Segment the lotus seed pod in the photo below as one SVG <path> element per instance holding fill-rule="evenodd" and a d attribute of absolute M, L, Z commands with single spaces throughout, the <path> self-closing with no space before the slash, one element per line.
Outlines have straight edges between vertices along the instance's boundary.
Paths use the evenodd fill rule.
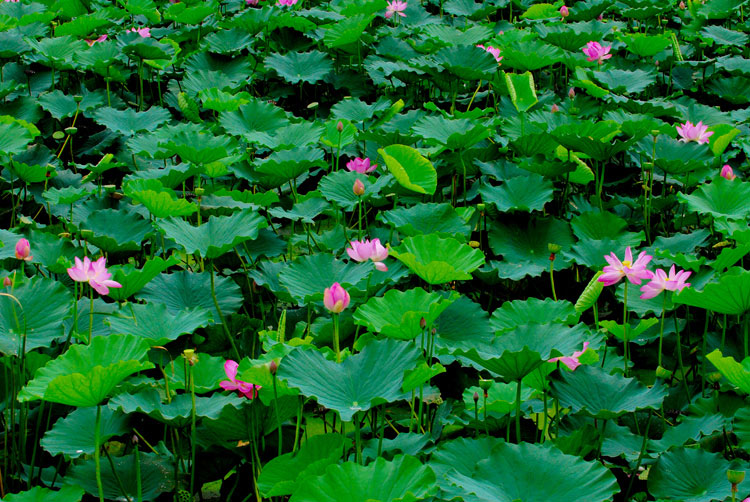
<path fill-rule="evenodd" d="M 554 253 L 556 254 L 560 252 L 562 248 L 559 244 L 553 243 L 548 243 L 548 250 L 550 253 Z"/>
<path fill-rule="evenodd" d="M 735 470 L 729 469 L 731 470 L 727 470 L 727 477 L 729 482 L 733 485 L 737 485 L 743 482 L 745 475 L 745 471 L 739 470 Z"/>
<path fill-rule="evenodd" d="M 479 386 L 483 391 L 487 392 L 491 387 L 492 386 L 493 380 L 489 379 L 480 379 L 479 382 Z"/>
<path fill-rule="evenodd" d="M 710 383 L 714 384 L 719 382 L 720 381 L 722 377 L 721 373 L 717 372 L 712 372 L 707 375 L 707 379 Z"/>

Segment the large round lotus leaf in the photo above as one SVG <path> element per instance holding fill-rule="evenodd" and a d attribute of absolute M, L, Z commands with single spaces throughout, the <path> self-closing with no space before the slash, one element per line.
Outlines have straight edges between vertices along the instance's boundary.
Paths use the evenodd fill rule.
<path fill-rule="evenodd" d="M 461 296 L 458 300 L 452 303 L 437 319 L 434 324 L 437 331 L 435 339 L 435 347 L 447 351 L 457 348 L 469 349 L 475 346 L 480 346 L 488 343 L 495 337 L 489 322 L 489 315 L 482 307 L 465 296 Z"/>
<path fill-rule="evenodd" d="M 394 227 L 402 234 L 406 236 L 412 236 L 420 234 L 437 234 L 441 236 L 450 236 L 465 240 L 472 228 L 449 203 L 426 203 L 407 207 L 401 207 L 379 213 L 377 218 Z"/>
<path fill-rule="evenodd" d="M 209 218 L 204 224 L 196 227 L 181 219 L 173 218 L 162 220 L 157 224 L 165 231 L 167 237 L 173 240 L 190 254 L 197 254 L 207 259 L 216 258 L 230 251 L 242 242 L 256 238 L 260 229 L 267 226 L 267 222 L 258 212 L 247 209 L 230 216 Z"/>
<path fill-rule="evenodd" d="M 701 502 L 722 501 L 731 496 L 731 486 L 727 479 L 727 470 L 731 468 L 730 463 L 718 454 L 710 453 L 700 449 L 686 448 L 672 450 L 662 454 L 649 472 L 648 483 L 648 489 L 651 495 L 659 499 L 670 500 L 678 500 L 684 502 Z"/>
<path fill-rule="evenodd" d="M 479 500 L 472 494 L 467 493 L 448 479 L 447 475 L 465 477 L 470 479 L 472 473 L 478 462 L 488 457 L 495 446 L 501 443 L 502 439 L 491 436 L 481 436 L 475 439 L 460 438 L 440 443 L 439 447 L 432 455 L 429 463 L 437 476 L 437 481 L 443 493 L 443 500 L 454 500 L 459 497 L 467 502 L 475 502 Z"/>
<path fill-rule="evenodd" d="M 378 501 L 401 502 L 415 502 L 428 499 L 437 491 L 435 474 L 430 467 L 422 464 L 415 456 L 397 456 L 390 462 L 381 457 L 366 467 L 350 462 L 329 466 L 323 476 L 306 478 L 293 494 L 289 502 L 367 502 Z"/>
<path fill-rule="evenodd" d="M 132 264 L 118 265 L 114 265 L 107 268 L 113 275 L 112 279 L 120 283 L 123 287 L 110 289 L 109 297 L 116 301 L 124 300 L 128 298 L 139 291 L 154 278 L 168 268 L 179 263 L 179 259 L 175 256 L 171 256 L 166 260 L 160 257 L 146 260 L 142 269 L 135 268 Z"/>
<path fill-rule="evenodd" d="M 90 345 L 75 345 L 70 347 L 67 352 L 38 369 L 33 378 L 20 392 L 18 400 L 25 401 L 39 399 L 72 406 L 87 407 L 99 405 L 122 380 L 134 373 L 155 367 L 151 362 L 144 362 L 149 346 L 147 341 L 132 335 L 112 335 L 107 337 L 94 337 Z"/>
<path fill-rule="evenodd" d="M 633 378 L 626 378 L 619 374 L 611 375 L 599 367 L 587 366 L 581 366 L 572 372 L 560 372 L 551 383 L 552 393 L 559 398 L 561 405 L 568 406 L 575 412 L 581 412 L 592 417 L 602 419 L 610 419 L 615 418 L 625 413 L 647 408 L 658 409 L 666 395 L 666 390 L 663 386 L 658 384 L 650 388 L 646 387 Z"/>
<path fill-rule="evenodd" d="M 158 421 L 178 428 L 188 426 L 191 422 L 191 416 L 193 408 L 191 394 L 187 393 L 179 394 L 171 398 L 170 402 L 162 402 L 162 397 L 157 389 L 147 389 L 135 394 L 120 394 L 111 399 L 108 406 L 112 409 L 121 411 L 128 415 L 135 413 L 143 413 Z M 231 406 L 238 408 L 242 405 L 243 399 L 234 394 L 228 395 L 215 393 L 208 397 L 196 396 L 195 401 L 195 413 L 197 417 L 203 417 L 215 420 L 218 419 L 224 407 Z"/>
<path fill-rule="evenodd" d="M 59 419 L 52 428 L 45 433 L 40 445 L 53 456 L 61 454 L 71 458 L 76 458 L 86 455 L 93 455 L 96 445 L 95 441 L 96 408 L 78 408 L 65 417 Z M 130 430 L 128 423 L 130 418 L 122 413 L 104 407 L 101 411 L 100 428 L 100 445 L 112 437 L 124 434 Z"/>
<path fill-rule="evenodd" d="M 354 314 L 354 320 L 356 324 L 363 325 L 372 331 L 390 337 L 405 340 L 411 340 L 423 333 L 420 323 L 423 318 L 429 328 L 440 314 L 460 296 L 454 292 L 447 298 L 436 292 L 428 293 L 420 287 L 406 291 L 401 291 L 394 289 L 389 290 L 383 297 L 373 297 L 365 304 L 359 307 Z"/>
<path fill-rule="evenodd" d="M 536 39 L 528 38 L 522 41 L 517 41 L 507 45 L 503 48 L 502 53 L 503 58 L 502 62 L 503 68 L 511 68 L 521 72 L 532 71 L 557 63 L 561 62 L 566 58 L 563 50 Z"/>
<path fill-rule="evenodd" d="M 343 262 L 328 254 L 321 253 L 313 255 L 300 256 L 291 264 L 284 267 L 278 275 L 281 286 L 286 287 L 291 295 L 299 304 L 303 305 L 313 301 L 322 301 L 324 290 L 330 287 L 335 282 L 339 282 L 343 287 L 353 286 L 372 273 L 372 265 L 368 263 Z"/>
<path fill-rule="evenodd" d="M 124 110 L 119 110 L 107 107 L 102 107 L 93 112 L 92 117 L 95 121 L 113 131 L 126 136 L 133 136 L 136 132 L 143 131 L 154 131 L 161 125 L 167 122 L 171 117 L 169 111 L 163 108 L 158 107 L 154 107 L 142 112 L 138 112 L 131 108 Z"/>
<path fill-rule="evenodd" d="M 750 215 L 750 208 L 747 203 L 750 198 L 750 182 L 744 182 L 737 179 L 730 181 L 722 177 L 718 177 L 710 183 L 705 183 L 688 195 L 678 194 L 679 198 L 686 203 L 689 210 L 701 214 L 710 214 L 715 217 L 723 217 L 744 220 Z"/>
<path fill-rule="evenodd" d="M 657 138 L 655 147 L 654 147 L 652 138 L 644 139 L 641 144 L 645 146 L 646 151 L 650 152 L 655 151 L 655 165 L 661 170 L 673 175 L 682 174 L 695 169 L 703 167 L 712 160 L 712 155 L 708 147 L 694 142 L 687 143 L 681 142 L 666 135 L 659 135 Z"/>
<path fill-rule="evenodd" d="M 321 149 L 308 146 L 288 150 L 284 150 L 273 152 L 267 158 L 256 160 L 256 167 L 253 173 L 263 184 L 272 187 L 277 187 L 294 179 L 307 172 L 314 167 L 324 168 L 327 164 L 324 160 L 324 153 Z"/>
<path fill-rule="evenodd" d="M 276 130 L 273 135 L 259 135 L 258 142 L 263 146 L 275 151 L 292 149 L 298 147 L 302 147 L 314 144 L 319 141 L 325 129 L 323 125 L 317 123 L 302 121 L 303 122 L 289 124 Z M 333 124 L 335 130 L 338 136 L 338 132 Z"/>
<path fill-rule="evenodd" d="M 333 433 L 310 436 L 296 453 L 286 453 L 273 459 L 263 466 L 263 470 L 258 479 L 258 486 L 262 494 L 266 497 L 282 496 L 291 495 L 306 478 L 322 476 L 328 466 L 338 462 L 342 455 L 344 439 L 341 435 Z"/>
<path fill-rule="evenodd" d="M 405 145 L 395 144 L 379 149 L 378 153 L 382 156 L 389 171 L 396 179 L 400 185 L 409 190 L 419 193 L 429 195 L 434 194 L 437 187 L 437 173 L 432 163 L 413 148 Z"/>
<path fill-rule="evenodd" d="M 621 217 L 611 212 L 603 211 L 586 211 L 572 218 L 571 223 L 571 227 L 575 236 L 580 240 L 588 239 L 597 240 L 601 240 L 607 238 L 615 239 L 623 233 L 627 227 L 627 221 Z"/>
<path fill-rule="evenodd" d="M 165 304 L 153 303 L 142 304 L 130 303 L 125 307 L 121 309 L 118 314 L 110 316 L 107 321 L 113 333 L 133 334 L 141 338 L 147 339 L 151 345 L 162 345 L 177 339 L 180 335 L 193 333 L 197 328 L 208 326 L 211 322 L 211 315 L 209 311 L 201 308 L 180 311 L 174 314 L 169 313 Z"/>
<path fill-rule="evenodd" d="M 70 316 L 73 296 L 60 282 L 36 276 L 7 292 L 13 296 L 0 296 L 0 353 L 18 355 L 21 351 L 25 333 L 25 352 L 40 347 L 49 347 L 53 340 L 64 335 L 64 329 L 61 321 Z"/>
<path fill-rule="evenodd" d="M 585 238 L 581 239 L 568 250 L 562 253 L 563 257 L 576 263 L 594 269 L 599 269 L 608 264 L 604 257 L 608 255 L 614 250 L 622 249 L 628 246 L 636 248 L 642 243 L 645 238 L 645 233 L 641 231 L 637 233 L 633 232 L 624 232 L 614 238 L 606 237 L 600 240 Z"/>
<path fill-rule="evenodd" d="M 472 248 L 452 238 L 441 238 L 433 233 L 429 235 L 419 235 L 404 239 L 399 246 L 391 250 L 390 254 L 427 282 L 431 284 L 440 284 L 457 280 L 470 280 L 472 272 L 484 263 L 484 255 L 480 250 Z"/>
<path fill-rule="evenodd" d="M 84 494 L 84 490 L 78 486 L 64 486 L 59 490 L 52 490 L 37 486 L 28 491 L 12 494 L 8 494 L 2 499 L 7 502 L 79 502 Z"/>
<path fill-rule="evenodd" d="M 600 122 L 580 122 L 559 126 L 550 133 L 565 147 L 576 152 L 581 152 L 596 160 L 603 162 L 618 153 L 630 147 L 636 140 L 614 141 L 615 136 L 621 133 L 619 125 L 612 121 L 604 120 Z"/>
<path fill-rule="evenodd" d="M 141 451 L 139 455 L 139 462 L 136 463 L 134 454 L 112 458 L 117 474 L 117 478 L 106 461 L 102 461 L 101 474 L 104 498 L 111 500 L 126 500 L 120 490 L 121 483 L 129 499 L 134 501 L 138 500 L 139 486 L 143 501 L 156 500 L 161 493 L 172 491 L 174 483 L 174 463 L 169 457 Z M 98 496 L 98 491 L 96 479 L 96 467 L 93 457 L 83 463 L 75 465 L 69 470 L 64 479 L 65 483 L 82 487 L 86 492 L 94 497 Z M 140 484 L 137 480 L 140 473 Z"/>
<path fill-rule="evenodd" d="M 415 368 L 421 353 L 412 344 L 391 339 L 385 339 L 369 343 L 360 353 L 350 356 L 341 363 L 329 360 L 321 353 L 314 350 L 297 349 L 285 357 L 279 365 L 277 377 L 286 380 L 290 387 L 298 388 L 303 395 L 314 398 L 322 405 L 339 412 L 342 420 L 350 422 L 356 412 L 369 410 L 374 405 L 398 400 L 407 397 L 401 390 L 405 371 Z"/>
<path fill-rule="evenodd" d="M 266 58 L 265 63 L 266 67 L 272 69 L 288 82 L 294 84 L 301 82 L 313 83 L 323 79 L 332 70 L 332 64 L 330 59 L 327 54 L 315 50 L 306 53 L 294 52 L 290 52 L 285 55 L 273 54 Z"/>
<path fill-rule="evenodd" d="M 517 326 L 515 330 L 506 333 L 493 339 L 491 343 L 476 348 L 455 350 L 453 354 L 464 356 L 481 367 L 508 380 L 520 380 L 552 357 L 569 356 L 574 352 L 581 349 L 588 336 L 588 331 L 583 323 L 572 327 L 567 327 L 556 324 L 545 324 L 543 325 L 527 325 Z"/>
<path fill-rule="evenodd" d="M 140 251 L 142 241 L 154 231 L 152 224 L 137 213 L 111 209 L 104 209 L 92 212 L 82 224 L 82 228 L 94 233 L 87 237 L 90 242 L 106 252 L 133 251 Z"/>
<path fill-rule="evenodd" d="M 168 192 L 149 189 L 135 191 L 127 194 L 133 201 L 144 205 L 152 216 L 159 218 L 165 218 L 171 216 L 176 217 L 187 216 L 197 212 L 198 208 L 195 204 L 183 198 L 178 199 Z"/>
<path fill-rule="evenodd" d="M 472 45 L 461 45 L 455 46 L 445 47 L 433 55 L 434 60 L 450 73 L 462 80 L 477 80 L 485 78 L 490 78 L 496 71 L 498 67 L 497 62 L 491 54 Z"/>
<path fill-rule="evenodd" d="M 698 291 L 692 288 L 686 288 L 678 294 L 673 296 L 674 302 L 680 304 L 684 304 L 701 308 L 722 314 L 741 315 L 750 309 L 750 271 L 738 267 L 734 267 L 721 275 L 718 283 L 712 282 L 705 285 L 702 291 Z"/>
<path fill-rule="evenodd" d="M 627 50 L 642 58 L 647 57 L 651 57 L 662 51 L 672 43 L 666 35 L 655 35 L 655 36 L 639 33 L 622 33 L 617 37 L 626 44 Z"/>
<path fill-rule="evenodd" d="M 553 184 L 540 175 L 531 174 L 527 176 L 508 179 L 500 186 L 483 185 L 480 189 L 480 193 L 484 202 L 494 204 L 500 212 L 519 211 L 530 212 L 536 210 L 543 210 L 546 203 L 552 200 L 553 194 Z"/>
<path fill-rule="evenodd" d="M 612 500 L 612 496 L 620 491 L 615 476 L 598 462 L 587 462 L 579 457 L 565 454 L 553 446 L 524 443 L 515 445 L 502 442 L 492 448 L 490 454 L 476 464 L 470 475 L 463 474 L 457 471 L 449 471 L 446 475 L 448 480 L 459 487 L 466 493 L 473 493 L 476 497 L 471 500 L 486 502 L 547 502 L 551 500 L 564 500 L 568 502 L 603 502 Z"/>
<path fill-rule="evenodd" d="M 269 103 L 264 100 L 252 98 L 250 102 L 239 107 L 238 111 L 232 112 L 225 112 L 220 114 L 219 123 L 231 134 L 238 136 L 242 136 L 250 142 L 257 142 L 259 139 L 259 134 L 273 131 L 287 124 L 287 117 L 284 110 Z"/>
<path fill-rule="evenodd" d="M 342 170 L 325 175 L 318 184 L 318 188 L 321 194 L 329 201 L 334 202 L 347 211 L 352 211 L 360 201 L 368 201 L 378 196 L 381 190 L 394 179 L 388 175 L 382 175 L 377 178 L 354 172 Z M 361 181 L 365 188 L 365 193 L 361 196 L 357 196 L 353 191 L 354 182 L 358 179 Z"/>
<path fill-rule="evenodd" d="M 750 394 L 750 358 L 746 358 L 740 363 L 730 356 L 724 357 L 719 349 L 715 350 L 706 356 L 706 357 L 719 371 L 724 377 L 746 394 Z"/>
<path fill-rule="evenodd" d="M 412 127 L 412 132 L 422 137 L 431 144 L 440 145 L 452 150 L 467 149 L 480 141 L 489 137 L 490 131 L 488 127 L 484 125 L 476 123 L 466 118 L 452 119 L 447 118 L 442 115 L 431 115 L 420 118 Z"/>
<path fill-rule="evenodd" d="M 297 202 L 294 205 L 290 210 L 286 210 L 280 207 L 275 207 L 268 210 L 268 213 L 275 218 L 283 218 L 295 221 L 300 221 L 311 224 L 315 223 L 314 218 L 318 216 L 331 205 L 323 198 L 315 194 Z"/>
<path fill-rule="evenodd" d="M 26 123 L 9 116 L 0 116 L 0 153 L 7 155 L 12 155 L 23 152 L 31 141 L 40 134 L 37 128 L 32 125 Z"/>
<path fill-rule="evenodd" d="M 175 126 L 168 126 L 158 131 L 159 147 L 169 156 L 177 155 L 185 162 L 200 165 L 204 165 L 221 160 L 228 156 L 236 142 L 233 138 L 227 135 L 215 136 L 204 128 L 195 124 L 187 123 L 182 123 Z"/>
<path fill-rule="evenodd" d="M 501 332 L 509 331 L 520 325 L 556 323 L 571 325 L 578 323 L 579 315 L 572 304 L 565 300 L 554 301 L 551 297 L 544 300 L 530 298 L 526 300 L 517 300 L 506 302 L 498 309 L 493 312 L 490 323 L 495 330 Z"/>
<path fill-rule="evenodd" d="M 170 274 L 159 274 L 144 287 L 138 297 L 148 302 L 164 303 L 171 314 L 176 315 L 181 311 L 188 311 L 195 308 L 201 308 L 212 312 L 213 323 L 218 323 L 220 319 L 211 295 L 210 276 L 209 272 L 197 273 L 186 271 L 181 271 Z M 240 287 L 230 278 L 219 276 L 215 276 L 215 293 L 220 309 L 225 316 L 237 312 L 242 302 Z"/>
<path fill-rule="evenodd" d="M 534 277 L 549 269 L 549 256 L 548 243 L 554 243 L 560 245 L 564 250 L 568 248 L 574 243 L 568 224 L 562 221 L 553 219 L 532 220 L 525 228 L 512 225 L 495 224 L 489 232 L 489 243 L 494 253 L 503 257 L 500 277 L 511 277 L 515 280 L 520 279 L 528 275 Z M 554 264 L 556 270 L 566 269 L 571 263 L 558 254 Z"/>
<path fill-rule="evenodd" d="M 614 92 L 621 93 L 638 94 L 656 81 L 656 71 L 646 71 L 638 69 L 634 70 L 608 69 L 603 71 L 596 71 L 590 72 L 594 79 L 608 89 Z"/>

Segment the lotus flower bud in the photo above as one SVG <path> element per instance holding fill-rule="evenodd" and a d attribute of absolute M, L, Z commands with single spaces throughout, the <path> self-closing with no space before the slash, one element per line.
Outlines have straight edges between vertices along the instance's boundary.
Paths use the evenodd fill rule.
<path fill-rule="evenodd" d="M 473 397 L 473 399 L 475 403 L 475 406 L 479 399 L 479 396 L 477 392 L 474 392 Z"/>
<path fill-rule="evenodd" d="M 342 133 L 344 128 L 343 122 L 342 121 L 338 121 L 336 128 L 339 133 Z"/>
<path fill-rule="evenodd" d="M 724 165 L 720 173 L 721 176 L 726 179 L 731 181 L 735 179 L 737 175 L 734 175 L 733 170 L 731 166 L 727 164 L 728 165 Z"/>
<path fill-rule="evenodd" d="M 356 179 L 354 184 L 353 187 L 353 193 L 358 196 L 362 196 L 365 192 L 365 187 L 361 180 L 357 179 Z"/>
<path fill-rule="evenodd" d="M 576 96 L 576 94 L 574 88 L 571 87 L 569 90 L 568 95 L 570 99 L 574 99 Z"/>
<path fill-rule="evenodd" d="M 30 244 L 28 240 L 22 237 L 16 244 L 15 249 L 15 256 L 18 260 L 29 261 L 33 258 L 30 254 Z"/>
<path fill-rule="evenodd" d="M 330 288 L 325 288 L 324 293 L 324 306 L 331 312 L 337 314 L 347 308 L 350 302 L 350 296 L 346 290 L 336 281 Z"/>
<path fill-rule="evenodd" d="M 685 10 L 686 9 L 686 5 L 684 1 L 681 0 L 678 5 L 681 10 Z"/>
<path fill-rule="evenodd" d="M 552 113 L 556 113 L 559 112 L 559 108 L 557 104 L 553 104 L 550 110 Z"/>
<path fill-rule="evenodd" d="M 425 329 L 426 327 L 426 321 L 424 317 L 421 317 L 420 322 L 420 327 L 421 329 Z"/>
<path fill-rule="evenodd" d="M 278 367 L 278 364 L 274 361 L 272 360 L 269 364 L 269 372 L 273 375 L 275 375 L 277 371 Z"/>
<path fill-rule="evenodd" d="M 563 19 L 569 16 L 569 10 L 564 4 L 560 9 L 559 11 Z"/>
<path fill-rule="evenodd" d="M 11 287 L 13 283 L 12 279 L 10 277 L 6 276 L 3 280 L 3 285 L 6 287 Z"/>

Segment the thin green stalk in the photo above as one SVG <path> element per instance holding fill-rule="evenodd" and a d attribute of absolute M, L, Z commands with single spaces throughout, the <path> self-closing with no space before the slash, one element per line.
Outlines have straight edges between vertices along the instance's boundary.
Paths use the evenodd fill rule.
<path fill-rule="evenodd" d="M 691 398 L 689 390 L 687 385 L 686 374 L 683 363 L 681 343 L 681 334 L 679 328 L 675 311 L 673 318 L 677 340 L 677 353 L 678 363 L 680 371 L 680 378 L 683 384 L 684 390 L 685 390 L 688 403 L 691 403 Z"/>
<path fill-rule="evenodd" d="M 628 373 L 629 360 L 628 343 L 628 330 L 629 330 L 627 305 L 628 299 L 628 282 L 625 282 L 624 289 L 623 323 L 624 349 L 624 376 L 627 377 Z"/>
<path fill-rule="evenodd" d="M 554 301 L 557 301 L 556 290 L 555 292 L 554 273 L 554 258 L 550 258 L 550 279 L 552 292 Z"/>
<path fill-rule="evenodd" d="M 663 301 L 663 308 L 661 318 L 660 330 L 659 334 L 658 357 L 658 367 L 662 367 L 662 356 L 663 336 L 665 317 L 667 301 L 667 294 L 665 291 Z"/>
<path fill-rule="evenodd" d="M 520 425 L 521 407 L 521 388 L 522 384 L 520 378 L 517 382 L 516 399 L 516 419 L 515 423 L 516 431 L 516 442 L 520 444 L 521 440 L 521 429 Z"/>
<path fill-rule="evenodd" d="M 195 468 L 197 444 L 197 435 L 196 424 L 197 420 L 196 413 L 196 400 L 194 380 L 193 361 L 187 362 L 188 368 L 190 384 L 191 400 L 191 457 L 190 488 L 191 497 L 194 492 L 195 482 Z"/>
<path fill-rule="evenodd" d="M 356 412 L 353 418 L 355 427 L 355 462 L 361 465 L 363 462 L 362 458 L 361 441 L 361 426 L 359 418 Z"/>
<path fill-rule="evenodd" d="M 336 354 L 336 362 L 339 363 L 341 362 L 340 348 L 339 329 L 339 323 L 338 314 L 333 313 L 333 326 L 334 324 L 333 338 L 334 350 Z"/>
<path fill-rule="evenodd" d="M 135 458 L 136 480 L 136 488 L 137 502 L 143 502 L 142 495 L 142 484 L 141 475 L 140 460 L 139 447 L 136 441 L 134 453 Z"/>
<path fill-rule="evenodd" d="M 210 281 L 211 293 L 214 305 L 221 321 L 222 326 L 226 336 L 232 347 L 235 356 L 238 362 L 242 359 L 232 336 L 227 325 L 218 302 L 215 290 L 214 268 L 213 264 L 213 260 L 209 261 L 210 275 Z"/>
<path fill-rule="evenodd" d="M 103 489 L 101 474 L 100 449 L 100 433 L 101 411 L 101 405 L 97 405 L 97 410 L 95 424 L 95 449 L 94 453 L 95 463 L 95 473 L 98 492 L 99 500 L 100 502 L 104 502 Z"/>
<path fill-rule="evenodd" d="M 278 402 L 277 385 L 275 372 L 272 376 L 273 381 L 274 403 L 274 407 L 277 424 L 278 434 L 278 455 L 281 456 L 282 455 L 283 443 L 282 429 L 279 411 L 278 408 Z"/>
<path fill-rule="evenodd" d="M 380 420 L 380 427 L 378 445 L 378 457 L 380 457 L 382 453 L 382 449 L 384 434 L 385 424 L 386 420 L 385 405 L 383 404 L 380 408 L 380 413 L 378 413 L 378 417 Z"/>
<path fill-rule="evenodd" d="M 107 449 L 104 447 L 104 451 L 116 482 L 120 491 L 127 501 L 128 502 L 132 502 L 116 469 L 113 461 Z"/>
<path fill-rule="evenodd" d="M 649 409 L 649 414 L 645 431 L 643 438 L 642 445 L 637 460 L 636 465 L 631 474 L 625 498 L 624 500 L 629 500 L 629 496 L 631 492 L 633 484 L 637 476 L 637 473 L 642 461 L 645 452 L 648 439 L 650 426 L 653 413 L 653 409 Z"/>
<path fill-rule="evenodd" d="M 93 291 L 93 287 L 90 287 L 90 304 L 89 321 L 90 323 L 89 328 L 88 345 L 90 345 L 92 340 L 93 332 L 93 314 L 94 308 Z"/>
<path fill-rule="evenodd" d="M 299 442 L 301 423 L 302 414 L 304 402 L 301 396 L 298 399 L 298 407 L 296 420 L 295 433 L 293 448 L 293 452 L 296 452 L 298 448 Z M 342 426 L 343 428 L 343 421 Z"/>

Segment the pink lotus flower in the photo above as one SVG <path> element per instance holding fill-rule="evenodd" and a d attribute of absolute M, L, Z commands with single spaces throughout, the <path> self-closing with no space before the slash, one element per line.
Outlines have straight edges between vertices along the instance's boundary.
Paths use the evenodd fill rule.
<path fill-rule="evenodd" d="M 579 358 L 587 349 L 590 342 L 583 342 L 583 350 L 574 352 L 572 356 L 557 357 L 549 359 L 549 362 L 555 362 L 560 361 L 572 371 L 582 364 L 579 362 Z"/>
<path fill-rule="evenodd" d="M 259 2 L 259 0 L 246 0 L 246 6 L 257 6 Z"/>
<path fill-rule="evenodd" d="M 679 141 L 684 142 L 688 142 L 695 141 L 700 144 L 709 142 L 709 137 L 715 133 L 713 132 L 707 132 L 707 126 L 700 121 L 694 125 L 689 121 L 687 121 L 680 126 L 676 126 L 677 131 L 681 138 Z"/>
<path fill-rule="evenodd" d="M 556 113 L 559 112 L 559 108 L 557 104 L 553 104 L 550 109 L 550 110 L 552 113 Z"/>
<path fill-rule="evenodd" d="M 6 276 L 3 280 L 3 286 L 7 288 L 7 287 L 11 287 L 13 284 L 13 283 L 12 279 L 8 276 Z"/>
<path fill-rule="evenodd" d="M 730 165 L 727 164 L 722 167 L 720 175 L 724 178 L 730 181 L 734 180 L 736 177 L 736 175 L 734 175 L 733 170 Z"/>
<path fill-rule="evenodd" d="M 34 258 L 30 254 L 30 244 L 28 240 L 22 237 L 15 245 L 15 255 L 16 259 L 24 261 L 30 261 Z"/>
<path fill-rule="evenodd" d="M 330 288 L 325 288 L 324 293 L 324 304 L 327 309 L 333 313 L 338 314 L 348 307 L 350 300 L 350 296 L 346 290 L 336 281 Z"/>
<path fill-rule="evenodd" d="M 388 2 L 385 15 L 385 19 L 390 19 L 395 13 L 402 17 L 407 17 L 403 12 L 407 7 L 407 2 L 396 0 Z"/>
<path fill-rule="evenodd" d="M 365 192 L 365 187 L 362 181 L 358 179 L 356 179 L 354 184 L 353 187 L 353 193 L 358 196 L 362 196 Z"/>
<path fill-rule="evenodd" d="M 499 64 L 503 58 L 500 54 L 500 49 L 492 46 L 485 46 L 481 44 L 479 44 L 475 46 L 482 49 L 483 49 L 491 54 Z"/>
<path fill-rule="evenodd" d="M 372 260 L 377 270 L 385 272 L 389 268 L 382 262 L 388 257 L 389 253 L 387 248 L 381 245 L 380 240 L 377 238 L 372 240 L 354 241 L 350 242 L 351 247 L 346 250 L 351 259 L 358 262 L 364 262 L 368 260 Z"/>
<path fill-rule="evenodd" d="M 564 19 L 569 16 L 569 10 L 564 4 L 560 9 L 559 11 L 563 19 Z"/>
<path fill-rule="evenodd" d="M 373 171 L 377 168 L 377 164 L 371 164 L 370 158 L 360 158 L 358 157 L 354 159 L 347 162 L 346 166 L 348 170 L 362 174 L 365 174 Z"/>
<path fill-rule="evenodd" d="M 637 260 L 633 263 L 632 253 L 630 247 L 626 247 L 625 259 L 621 262 L 614 253 L 604 257 L 609 264 L 603 268 L 603 274 L 599 277 L 598 281 L 603 282 L 606 287 L 617 283 L 625 276 L 632 284 L 640 284 L 643 279 L 650 279 L 654 274 L 645 268 L 653 257 L 644 251 L 640 253 Z"/>
<path fill-rule="evenodd" d="M 663 269 L 656 269 L 650 282 L 640 288 L 642 292 L 640 299 L 650 299 L 655 297 L 663 291 L 682 291 L 685 287 L 689 287 L 691 284 L 684 281 L 691 275 L 690 271 L 681 270 L 678 272 L 675 271 L 675 266 L 673 264 L 668 275 Z"/>
<path fill-rule="evenodd" d="M 282 6 L 291 6 L 296 4 L 297 2 L 297 0 L 278 0 L 277 5 Z"/>
<path fill-rule="evenodd" d="M 18 0 L 3 0 L 6 2 L 11 3 L 16 3 L 20 1 Z"/>
<path fill-rule="evenodd" d="M 109 292 L 109 288 L 122 288 L 121 284 L 115 281 L 111 280 L 112 274 L 107 271 L 106 266 L 106 260 L 103 256 L 93 263 L 88 257 L 84 257 L 83 263 L 78 257 L 75 257 L 75 266 L 66 270 L 68 274 L 75 282 L 86 282 L 101 295 L 107 295 Z"/>
<path fill-rule="evenodd" d="M 582 50 L 587 57 L 587 61 L 591 62 L 597 60 L 599 64 L 602 64 L 604 60 L 611 58 L 613 56 L 609 53 L 612 46 L 603 46 L 599 43 L 594 41 L 589 41 L 586 45 Z"/>
<path fill-rule="evenodd" d="M 146 27 L 142 28 L 138 28 L 140 29 L 132 28 L 126 31 L 128 33 L 134 32 L 139 34 L 140 36 L 144 38 L 148 38 L 151 36 L 149 27 Z"/>
<path fill-rule="evenodd" d="M 225 380 L 220 382 L 222 389 L 230 391 L 237 391 L 239 395 L 251 399 L 257 397 L 258 393 L 262 386 L 253 384 L 236 379 L 239 364 L 233 360 L 227 360 L 224 365 L 225 372 L 229 380 Z"/>
<path fill-rule="evenodd" d="M 90 47 L 94 45 L 95 43 L 107 41 L 108 36 L 105 34 L 97 38 L 92 40 L 86 39 L 85 41 Z"/>

